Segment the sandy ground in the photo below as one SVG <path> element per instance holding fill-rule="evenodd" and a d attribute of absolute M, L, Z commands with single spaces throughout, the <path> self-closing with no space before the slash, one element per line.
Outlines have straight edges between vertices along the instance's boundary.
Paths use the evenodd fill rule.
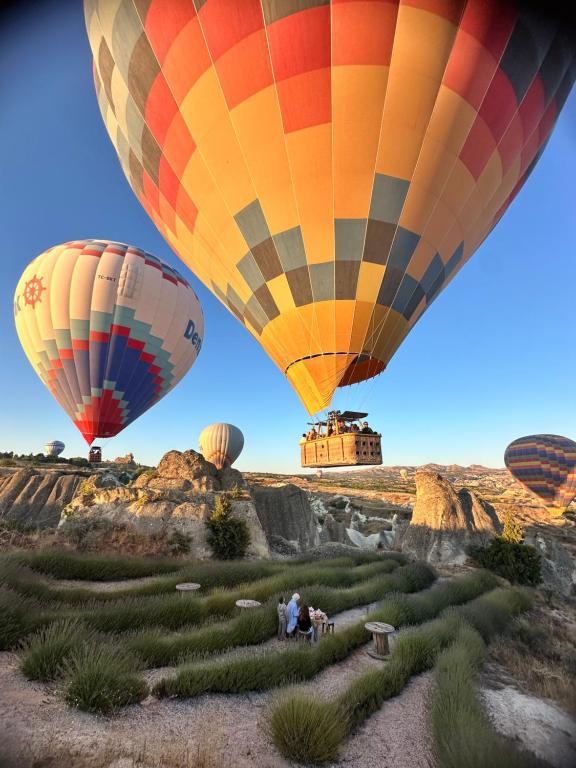
<path fill-rule="evenodd" d="M 239 695 L 207 695 L 184 701 L 148 698 L 143 704 L 127 708 L 112 718 L 93 716 L 64 706 L 55 685 L 32 684 L 21 675 L 17 654 L 0 652 L 0 741 L 16 751 L 26 744 L 37 752 L 45 749 L 56 750 L 64 745 L 77 751 L 93 753 L 108 744 L 120 744 L 127 750 L 141 750 L 152 743 L 156 751 L 188 750 L 191 754 L 209 740 L 212 750 L 221 755 L 221 766 L 285 768 L 291 764 L 280 757 L 266 734 L 263 721 L 264 709 L 277 691 Z M 429 740 L 425 714 L 425 692 L 429 679 L 424 675 L 410 684 L 400 697 L 388 703 L 346 743 L 339 765 L 362 768 L 427 768 L 427 745 Z M 369 667 L 378 667 L 381 663 L 368 656 L 365 645 L 341 663 L 330 667 L 302 687 L 312 695 L 332 696 L 342 691 L 351 679 Z M 360 619 L 367 612 L 367 605 L 335 615 L 336 626 L 341 628 Z M 244 652 L 261 653 L 287 644 L 275 640 L 247 649 L 232 649 L 226 656 Z M 150 671 L 146 675 L 150 683 L 174 671 L 173 667 Z"/>
<path fill-rule="evenodd" d="M 239 767 L 286 768 L 291 764 L 279 756 L 267 736 L 262 721 L 264 707 L 276 693 L 237 695 L 208 695 L 185 701 L 148 699 L 144 704 L 127 708 L 112 719 L 94 716 L 65 707 L 53 687 L 26 682 L 18 669 L 18 657 L 14 654 L 3 652 L 0 656 L 0 685 L 3 695 L 0 701 L 0 740 L 15 750 L 32 741 L 36 749 L 55 749 L 64 744 L 80 751 L 93 752 L 110 742 L 123 745 L 126 749 L 141 750 L 146 743 L 152 743 L 156 750 L 188 749 L 191 753 L 209 739 L 213 749 L 222 756 L 222 763 Z M 391 768 L 425 768 L 428 764 L 421 745 L 427 741 L 424 690 L 427 682 L 425 676 L 410 684 L 401 696 L 385 705 L 346 745 L 340 764 L 356 768 L 386 767 Z M 369 664 L 377 663 L 360 650 L 341 665 L 334 666 L 304 687 L 315 695 L 341 690 L 348 680 Z M 234 760 L 228 763 L 231 754 Z"/>
<path fill-rule="evenodd" d="M 277 695 L 277 691 L 233 695 L 211 694 L 187 700 L 160 700 L 150 697 L 142 704 L 126 708 L 110 719 L 91 715 L 66 707 L 56 686 L 31 683 L 20 673 L 17 653 L 0 652 L 0 768 L 4 768 L 3 757 L 11 754 L 56 752 L 60 749 L 67 749 L 67 761 L 39 763 L 42 768 L 75 768 L 74 755 L 117 754 L 181 754 L 194 755 L 209 745 L 207 752 L 216 756 L 217 768 L 288 768 L 293 765 L 280 756 L 266 733 L 264 714 L 268 705 Z M 433 684 L 432 674 L 428 673 L 412 679 L 400 696 L 387 702 L 344 744 L 340 759 L 332 767 L 361 768 L 429 768 L 434 765 L 428 715 L 428 706 Z M 529 749 L 548 760 L 554 768 L 568 768 L 576 763 L 576 727 L 573 721 L 550 702 L 522 694 L 499 674 L 492 679 L 485 673 L 482 695 L 496 727 L 505 735 L 518 739 Z M 367 669 L 381 667 L 381 663 L 367 654 L 368 643 L 339 664 L 330 666 L 313 679 L 299 687 L 314 697 L 333 697 L 341 693 L 352 680 Z M 274 638 L 265 643 L 245 648 L 234 648 L 217 658 L 225 658 L 248 653 L 259 654 L 289 646 Z M 337 631 L 367 615 L 372 606 L 362 606 L 333 616 Z M 144 675 L 150 685 L 176 672 L 175 666 L 146 671 Z M 132 757 L 98 764 L 107 768 L 133 768 Z M 31 765 L 17 757 L 9 768 Z M 95 589 L 107 588 L 99 582 Z"/>

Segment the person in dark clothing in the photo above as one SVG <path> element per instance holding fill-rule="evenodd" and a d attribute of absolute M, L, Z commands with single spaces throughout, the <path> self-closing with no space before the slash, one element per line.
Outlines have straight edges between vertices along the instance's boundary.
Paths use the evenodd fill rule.
<path fill-rule="evenodd" d="M 299 611 L 297 624 L 299 631 L 307 632 L 312 626 L 310 617 L 309 608 L 307 605 L 303 605 Z"/>
<path fill-rule="evenodd" d="M 363 422 L 362 426 L 361 433 L 368 434 L 374 434 L 373 430 L 369 427 L 368 422 Z"/>
<path fill-rule="evenodd" d="M 307 639 L 311 642 L 315 642 L 315 633 L 310 616 L 310 611 L 308 605 L 303 605 L 300 609 L 297 624 L 298 632 L 307 636 Z"/>

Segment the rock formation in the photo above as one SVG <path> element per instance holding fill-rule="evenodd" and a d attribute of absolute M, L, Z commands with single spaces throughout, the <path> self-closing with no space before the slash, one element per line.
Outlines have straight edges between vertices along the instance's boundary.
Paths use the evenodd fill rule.
<path fill-rule="evenodd" d="M 308 494 L 295 485 L 290 484 L 275 486 L 265 486 L 251 485 L 250 490 L 251 494 L 254 499 L 259 520 L 267 536 L 280 536 L 300 551 L 304 551 L 316 546 L 320 543 L 320 534 L 319 527 L 316 517 L 311 508 Z"/>
<path fill-rule="evenodd" d="M 320 543 L 333 542 L 337 542 L 349 545 L 352 543 L 347 533 L 345 523 L 336 520 L 331 513 L 327 513 L 324 517 L 324 522 L 320 534 Z"/>
<path fill-rule="evenodd" d="M 0 519 L 42 528 L 57 527 L 61 511 L 70 502 L 79 483 L 86 475 L 78 472 L 37 470 L 32 468 L 24 468 L 0 476 Z"/>
<path fill-rule="evenodd" d="M 455 491 L 451 484 L 436 472 L 426 471 L 418 471 L 415 476 L 416 488 L 416 499 L 411 522 L 404 534 L 402 544 L 402 551 L 417 558 L 435 564 L 462 564 L 466 559 L 466 548 L 472 544 L 486 544 L 490 537 L 500 532 L 500 525 L 495 509 L 473 491 L 466 489 Z"/>
<path fill-rule="evenodd" d="M 190 541 L 190 557 L 202 558 L 211 556 L 206 540 L 206 520 L 211 516 L 217 493 L 237 488 L 236 497 L 232 501 L 232 515 L 244 519 L 248 525 L 251 542 L 248 555 L 269 557 L 269 548 L 252 499 L 242 476 L 238 471 L 229 468 L 219 471 L 199 454 L 191 450 L 186 452 L 171 451 L 162 458 L 157 469 L 144 472 L 130 486 L 122 486 L 110 472 L 93 475 L 80 485 L 74 498 L 64 511 L 61 519 L 60 532 L 66 536 L 66 528 L 72 528 L 79 519 L 102 519 L 125 526 L 141 535 L 156 536 L 180 534 Z"/>
<path fill-rule="evenodd" d="M 535 546 L 541 557 L 541 569 L 542 583 L 544 587 L 566 595 L 573 595 L 576 591 L 576 563 L 565 546 L 550 536 L 546 536 L 539 532 L 527 534 L 523 543 Z"/>
<path fill-rule="evenodd" d="M 131 466 L 135 466 L 134 455 L 131 453 L 129 453 L 124 456 L 115 458 L 113 463 L 118 464 L 122 464 Z"/>

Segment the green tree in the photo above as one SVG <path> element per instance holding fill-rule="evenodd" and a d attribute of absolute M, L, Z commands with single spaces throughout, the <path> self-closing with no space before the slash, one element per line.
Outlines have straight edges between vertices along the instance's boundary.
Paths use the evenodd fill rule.
<path fill-rule="evenodd" d="M 211 516 L 205 523 L 208 530 L 207 541 L 215 558 L 224 560 L 239 559 L 244 557 L 250 543 L 250 536 L 246 521 L 232 516 L 232 502 L 227 494 L 219 494 L 216 499 L 214 510 Z"/>
<path fill-rule="evenodd" d="M 506 541 L 519 544 L 523 542 L 524 536 L 523 528 L 520 522 L 515 519 L 511 512 L 507 511 L 504 515 L 504 524 L 501 536 Z"/>

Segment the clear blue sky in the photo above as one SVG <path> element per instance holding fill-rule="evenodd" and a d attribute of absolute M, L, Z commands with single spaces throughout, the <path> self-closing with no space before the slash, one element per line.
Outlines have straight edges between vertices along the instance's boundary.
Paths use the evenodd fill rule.
<path fill-rule="evenodd" d="M 39 452 L 47 439 L 63 439 L 67 456 L 86 454 L 86 443 L 31 369 L 18 342 L 12 316 L 13 289 L 24 266 L 46 248 L 69 239 L 95 237 L 128 242 L 156 254 L 188 275 L 203 305 L 206 319 L 205 344 L 197 363 L 173 392 L 104 447 L 109 458 L 131 451 L 143 462 L 156 463 L 166 450 L 196 448 L 199 430 L 214 420 L 237 423 L 247 438 L 239 469 L 288 472 L 299 470 L 298 437 L 305 428 L 306 414 L 287 382 L 254 340 L 172 253 L 137 201 L 124 178 L 98 112 L 91 76 L 91 59 L 83 23 L 82 0 L 55 0 L 0 18 L 0 69 L 2 73 L 0 123 L 0 225 L 2 256 L 0 264 L 0 450 Z M 576 440 L 576 331 L 574 319 L 574 286 L 576 279 L 576 91 L 568 101 L 540 163 L 498 227 L 410 334 L 386 371 L 374 382 L 347 389 L 335 401 L 336 406 L 365 407 L 383 434 L 384 464 L 456 463 L 501 466 L 504 447 L 515 437 L 536 432 L 560 433 Z"/>

